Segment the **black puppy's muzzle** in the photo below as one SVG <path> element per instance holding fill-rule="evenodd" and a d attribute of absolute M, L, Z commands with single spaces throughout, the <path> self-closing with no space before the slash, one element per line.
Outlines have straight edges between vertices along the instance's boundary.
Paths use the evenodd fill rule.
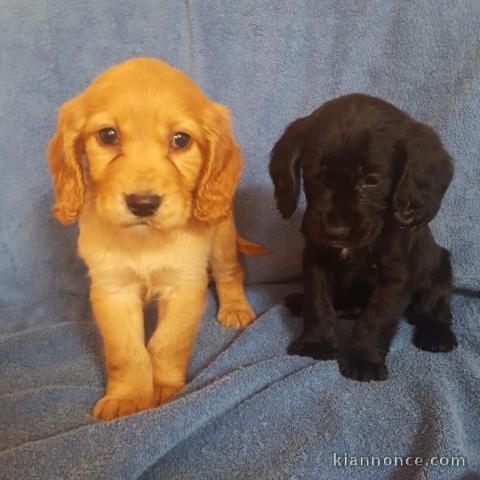
<path fill-rule="evenodd" d="M 320 227 L 321 234 L 325 239 L 327 243 L 333 243 L 341 244 L 346 243 L 352 230 L 345 217 L 345 215 L 341 216 L 337 211 L 331 210 L 332 211 L 324 212 L 320 211 L 313 214 Z"/>
<path fill-rule="evenodd" d="M 330 240 L 334 242 L 339 241 L 344 241 L 347 239 L 350 232 L 350 227 L 345 225 L 337 224 L 329 224 L 323 226 L 324 235 Z"/>
<path fill-rule="evenodd" d="M 321 245 L 339 248 L 345 248 L 349 246 L 353 232 L 352 228 L 338 216 L 334 214 L 312 209 L 307 209 L 303 220 L 302 229 L 303 233 L 307 236 L 309 240 Z"/>
<path fill-rule="evenodd" d="M 328 247 L 344 249 L 345 248 L 359 248 L 364 247 L 372 243 L 381 231 L 383 223 L 381 219 L 375 215 L 369 216 L 360 212 L 348 211 L 334 208 L 328 211 L 324 211 L 312 208 L 307 208 L 302 225 L 302 231 L 308 237 L 309 241 Z"/>

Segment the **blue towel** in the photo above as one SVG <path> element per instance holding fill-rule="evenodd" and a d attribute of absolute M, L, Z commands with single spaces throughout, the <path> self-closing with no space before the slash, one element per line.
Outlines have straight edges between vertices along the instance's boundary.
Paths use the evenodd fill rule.
<path fill-rule="evenodd" d="M 441 479 L 480 478 L 479 408 L 480 380 L 478 345 L 480 341 L 478 322 L 480 299 L 457 296 L 454 301 L 454 312 L 461 324 L 458 349 L 450 354 L 433 354 L 416 350 L 411 343 L 411 326 L 403 323 L 393 343 L 387 362 L 391 374 L 387 382 L 361 383 L 342 378 L 334 361 L 318 362 L 307 358 L 286 356 L 286 346 L 300 333 L 301 321 L 277 303 L 283 295 L 295 288 L 256 286 L 248 290 L 257 311 L 265 311 L 252 326 L 242 333 L 223 328 L 214 319 L 215 304 L 211 298 L 191 365 L 187 387 L 176 400 L 162 407 L 108 423 L 92 420 L 89 409 L 102 394 L 103 378 L 99 337 L 93 322 L 68 322 L 5 336 L 0 342 L 1 398 L 0 478 L 119 479 L 148 478 L 171 479 L 267 478 L 329 479 L 424 478 Z M 400 463 L 417 459 L 434 464 L 400 468 Z M 363 456 L 374 465 L 359 467 Z M 342 321 L 341 325 L 347 331 L 350 322 Z M 441 461 L 454 464 L 447 466 L 435 465 Z"/>
<path fill-rule="evenodd" d="M 33 2 L 1 2 L 0 165 L 0 478 L 174 478 L 407 479 L 480 478 L 480 357 L 479 353 L 480 275 L 480 3 L 476 0 L 372 0 L 234 1 L 208 0 L 82 1 L 37 0 Z M 99 337 L 90 313 L 85 268 L 75 254 L 76 227 L 62 227 L 51 218 L 52 188 L 43 152 L 54 130 L 58 106 L 84 89 L 97 74 L 112 64 L 140 54 L 163 59 L 191 76 L 212 99 L 230 106 L 236 138 L 244 151 L 245 166 L 234 209 L 241 234 L 272 249 L 271 256 L 245 259 L 250 297 L 261 316 L 245 333 L 223 329 L 215 321 L 215 303 L 211 298 L 191 364 L 187 389 L 170 405 L 105 424 L 93 420 L 89 413 L 104 384 Z M 301 330 L 301 320 L 292 317 L 281 304 L 282 295 L 299 287 L 261 284 L 287 282 L 300 274 L 302 205 L 290 223 L 282 221 L 275 209 L 267 168 L 269 149 L 290 121 L 309 112 L 331 97 L 354 91 L 380 96 L 435 127 L 455 161 L 455 179 L 432 226 L 438 242 L 451 250 L 458 295 L 454 299 L 455 328 L 461 345 L 454 353 L 434 355 L 416 350 L 410 343 L 411 327 L 402 324 L 388 360 L 390 379 L 385 383 L 363 384 L 341 378 L 336 364 L 285 355 L 286 346 Z M 395 466 L 395 457 L 420 456 L 425 463 L 433 457 L 463 457 L 464 466 Z M 379 457 L 382 466 L 359 466 L 362 457 Z"/>

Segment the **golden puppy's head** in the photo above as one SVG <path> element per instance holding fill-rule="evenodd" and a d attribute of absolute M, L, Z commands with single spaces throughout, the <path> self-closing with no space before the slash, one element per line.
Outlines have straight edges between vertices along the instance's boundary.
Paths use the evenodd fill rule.
<path fill-rule="evenodd" d="M 166 229 L 185 225 L 191 217 L 207 224 L 219 223 L 229 214 L 242 163 L 239 149 L 233 140 L 228 110 L 223 106 L 210 101 L 188 77 L 161 61 L 145 58 L 137 58 L 112 67 L 103 73 L 80 95 L 66 102 L 60 109 L 57 130 L 49 144 L 47 154 L 55 186 L 54 216 L 63 224 L 75 222 L 81 210 L 88 190 L 88 201 L 93 201 L 98 215 L 111 223 L 128 226 L 146 224 L 159 229 Z"/>

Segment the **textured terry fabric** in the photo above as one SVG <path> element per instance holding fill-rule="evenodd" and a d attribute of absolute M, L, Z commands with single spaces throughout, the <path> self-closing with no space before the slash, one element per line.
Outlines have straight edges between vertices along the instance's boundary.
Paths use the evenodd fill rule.
<path fill-rule="evenodd" d="M 389 379 L 385 382 L 362 383 L 348 380 L 341 376 L 335 361 L 321 362 L 286 355 L 286 347 L 300 331 L 301 320 L 293 317 L 278 301 L 285 294 L 295 288 L 277 287 L 253 287 L 248 293 L 258 312 L 264 312 L 254 324 L 242 333 L 223 328 L 214 319 L 215 304 L 211 298 L 191 364 L 188 385 L 175 401 L 159 408 L 107 423 L 96 421 L 90 415 L 91 406 L 102 394 L 103 377 L 101 363 L 100 341 L 93 322 L 69 322 L 5 336 L 0 340 L 1 398 L 0 479 L 22 478 L 193 479 L 247 478 L 256 479 L 405 479 L 424 478 L 435 479 L 480 478 L 479 331 L 480 299 L 457 296 L 453 301 L 460 347 L 451 354 L 435 354 L 418 351 L 411 343 L 411 326 L 402 323 L 388 356 Z M 419 466 L 406 468 L 394 467 L 394 457 L 421 457 L 426 462 L 435 457 L 462 457 L 466 464 L 459 467 Z M 383 465 L 371 467 L 344 467 L 345 457 L 380 456 Z M 340 332 L 347 331 L 351 322 L 344 320 L 340 322 Z M 334 463 L 334 453 L 343 462 L 341 467 Z"/>
<path fill-rule="evenodd" d="M 342 379 L 334 362 L 321 363 L 285 355 L 285 347 L 300 330 L 300 321 L 291 317 L 281 305 L 284 287 L 262 287 L 258 284 L 295 278 L 299 273 L 302 239 L 299 230 L 302 206 L 290 222 L 284 222 L 274 208 L 272 187 L 267 174 L 268 152 L 287 124 L 332 97 L 354 91 L 380 96 L 435 127 L 455 161 L 456 175 L 432 228 L 439 243 L 452 251 L 456 287 L 473 292 L 480 290 L 480 87 L 480 4 L 477 0 L 359 1 L 154 1 L 0 1 L 0 116 L 0 366 L 1 370 L 0 448 L 0 478 L 261 478 L 457 478 L 479 478 L 479 300 L 458 296 L 453 309 L 461 346 L 453 354 L 435 355 L 419 352 L 409 343 L 410 327 L 402 325 L 389 358 L 390 378 L 386 383 L 365 385 Z M 62 227 L 51 218 L 52 188 L 43 152 L 54 130 L 58 106 L 85 88 L 96 75 L 114 63 L 139 55 L 161 58 L 190 75 L 213 100 L 226 104 L 232 112 L 235 136 L 243 151 L 245 166 L 235 205 L 240 233 L 271 248 L 271 256 L 245 259 L 250 296 L 264 316 L 243 334 L 216 325 L 212 300 L 192 360 L 189 387 L 178 400 L 165 407 L 107 424 L 95 423 L 89 414 L 104 382 L 98 335 L 90 317 L 86 271 L 75 252 L 76 226 Z M 418 468 L 413 469 L 333 467 L 332 453 L 356 455 L 464 455 L 468 464 L 464 469 Z"/>

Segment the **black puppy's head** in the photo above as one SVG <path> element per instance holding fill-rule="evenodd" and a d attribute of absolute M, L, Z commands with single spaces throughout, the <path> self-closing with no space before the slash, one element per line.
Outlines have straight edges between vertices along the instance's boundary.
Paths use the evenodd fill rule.
<path fill-rule="evenodd" d="M 286 130 L 271 152 L 270 173 L 275 186 L 277 205 L 284 218 L 289 218 L 296 209 L 300 188 L 300 172 L 302 171 L 307 204 L 302 229 L 309 242 L 337 248 L 361 248 L 372 244 L 382 231 L 386 222 L 396 223 L 405 228 L 418 228 L 426 225 L 436 214 L 453 173 L 451 161 L 433 130 L 413 120 L 395 107 L 376 98 L 358 94 L 336 98 L 325 104 L 309 116 L 295 121 Z"/>

